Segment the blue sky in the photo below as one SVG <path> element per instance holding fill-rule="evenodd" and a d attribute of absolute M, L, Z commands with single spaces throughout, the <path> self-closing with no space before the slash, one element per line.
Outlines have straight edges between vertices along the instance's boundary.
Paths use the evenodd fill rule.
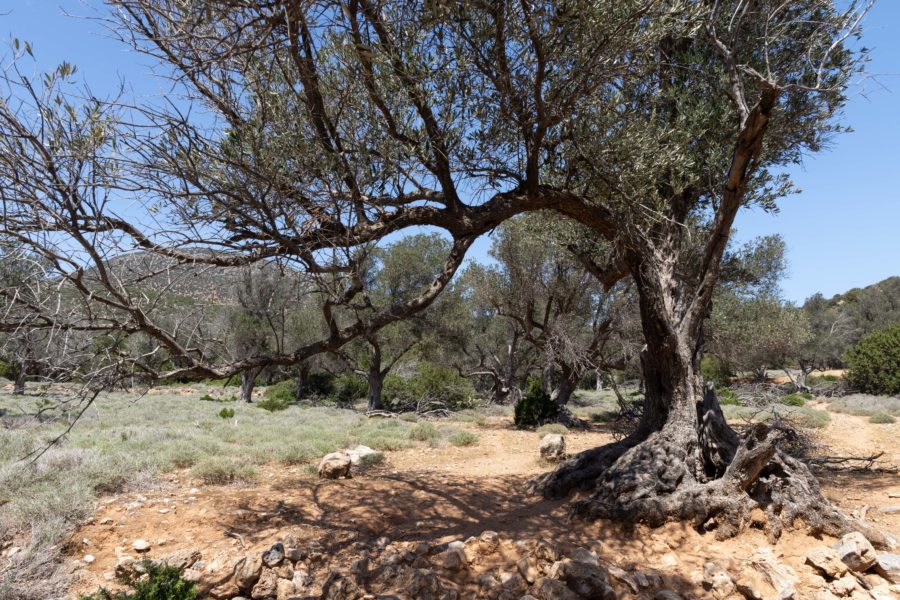
<path fill-rule="evenodd" d="M 900 1 L 881 0 L 868 16 L 864 44 L 872 49 L 869 75 L 853 89 L 844 120 L 855 132 L 838 137 L 828 151 L 807 158 L 803 166 L 791 171 L 802 193 L 782 200 L 780 214 L 772 215 L 757 211 L 745 211 L 737 218 L 738 242 L 760 235 L 779 233 L 787 240 L 790 271 L 782 286 L 787 299 L 798 302 L 819 290 L 827 296 L 900 274 L 900 187 L 896 182 L 900 170 Z M 82 78 L 99 97 L 113 93 L 123 78 L 140 94 L 156 95 L 165 92 L 164 83 L 148 78 L 151 62 L 112 39 L 96 21 L 65 16 L 63 11 L 76 15 L 91 15 L 99 0 L 0 0 L 0 38 L 7 40 L 15 37 L 32 42 L 39 67 L 47 70 L 64 60 L 78 65 Z M 483 237 L 472 251 L 475 258 L 485 257 L 490 241 Z"/>

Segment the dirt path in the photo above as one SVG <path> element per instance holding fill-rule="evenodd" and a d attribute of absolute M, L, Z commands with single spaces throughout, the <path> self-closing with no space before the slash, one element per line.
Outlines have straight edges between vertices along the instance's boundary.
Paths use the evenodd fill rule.
<path fill-rule="evenodd" d="M 81 529 L 73 540 L 73 560 L 90 553 L 95 562 L 78 569 L 74 593 L 93 591 L 99 585 L 114 586 L 113 575 L 119 555 L 136 556 L 131 546 L 136 538 L 151 542 L 150 556 L 160 557 L 180 549 L 200 549 L 203 554 L 203 581 L 210 585 L 228 578 L 235 561 L 239 556 L 261 552 L 279 539 L 316 540 L 328 558 L 310 566 L 312 577 L 322 582 L 333 565 L 346 567 L 362 548 L 384 535 L 396 542 L 425 542 L 432 545 L 465 539 L 491 529 L 507 540 L 551 539 L 570 550 L 583 545 L 624 568 L 648 569 L 660 575 L 668 586 L 694 598 L 707 597 L 699 584 L 703 563 L 714 559 L 740 573 L 756 549 L 771 544 L 760 530 L 749 529 L 736 539 L 719 542 L 685 524 L 673 523 L 656 530 L 623 527 L 611 522 L 582 523 L 567 520 L 568 502 L 548 502 L 524 493 L 526 480 L 549 467 L 537 461 L 538 436 L 532 432 L 515 431 L 497 419 L 477 428 L 479 443 L 473 447 L 417 448 L 389 453 L 384 464 L 347 480 L 321 482 L 296 468 L 266 467 L 259 482 L 250 486 L 202 486 L 189 480 L 186 472 L 172 474 L 157 491 L 108 497 L 102 501 L 92 522 Z M 880 508 L 900 504 L 900 478 L 896 473 L 830 474 L 821 479 L 826 494 L 848 512 L 869 504 L 867 519 L 888 531 L 900 532 L 900 514 L 881 513 Z M 823 431 L 822 438 L 836 450 L 856 454 L 884 450 L 887 463 L 900 463 L 900 425 L 874 426 L 859 417 L 832 414 L 832 424 Z M 803 563 L 808 550 L 824 543 L 799 532 L 789 532 L 772 546 L 777 556 L 800 574 L 802 588 L 810 590 L 821 583 Z M 567 434 L 570 453 L 608 442 L 612 436 L 602 431 Z M 499 566 L 486 561 L 479 569 L 488 571 Z"/>

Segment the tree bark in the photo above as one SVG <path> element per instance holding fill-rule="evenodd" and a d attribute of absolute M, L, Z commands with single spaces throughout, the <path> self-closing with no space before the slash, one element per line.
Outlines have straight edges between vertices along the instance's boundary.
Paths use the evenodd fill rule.
<path fill-rule="evenodd" d="M 23 364 L 19 366 L 14 379 L 13 395 L 19 395 L 17 396 L 25 395 L 26 382 L 27 376 L 27 366 Z"/>
<path fill-rule="evenodd" d="M 258 374 L 258 370 L 254 369 L 249 369 L 241 372 L 240 375 L 240 401 L 246 403 L 252 403 L 252 396 Z"/>
<path fill-rule="evenodd" d="M 576 387 L 579 379 L 578 374 L 575 369 L 568 365 L 561 366 L 559 380 L 553 389 L 550 395 L 552 400 L 556 403 L 558 407 L 563 408 L 567 406 L 572 394 Z"/>
<path fill-rule="evenodd" d="M 367 406 L 368 410 L 384 410 L 382 396 L 384 379 L 385 377 L 380 370 L 370 369 L 367 374 L 368 389 Z"/>

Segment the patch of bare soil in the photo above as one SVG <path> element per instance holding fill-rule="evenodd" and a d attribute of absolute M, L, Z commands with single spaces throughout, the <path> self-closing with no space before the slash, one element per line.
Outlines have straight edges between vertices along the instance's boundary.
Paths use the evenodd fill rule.
<path fill-rule="evenodd" d="M 795 529 L 773 544 L 762 530 L 751 527 L 736 538 L 722 542 L 684 523 L 672 523 L 654 530 L 605 521 L 585 522 L 568 520 L 569 501 L 548 501 L 526 493 L 527 479 L 552 467 L 538 461 L 539 435 L 517 431 L 496 419 L 477 429 L 479 444 L 471 447 L 418 448 L 388 453 L 386 463 L 345 480 L 320 481 L 297 469 L 269 466 L 258 483 L 248 486 L 205 486 L 189 480 L 186 472 L 172 474 L 156 491 L 108 497 L 99 502 L 94 518 L 73 537 L 71 557 L 75 574 L 72 596 L 105 587 L 116 589 L 116 563 L 128 562 L 123 556 L 160 558 L 177 551 L 198 550 L 203 556 L 189 572 L 204 588 L 227 597 L 238 590 L 231 583 L 235 563 L 244 557 L 258 557 L 278 540 L 304 549 L 294 568 L 311 576 L 311 583 L 296 598 L 318 598 L 332 568 L 348 572 L 360 567 L 352 561 L 368 555 L 373 568 L 386 569 L 400 561 L 434 568 L 466 598 L 497 597 L 487 574 L 500 581 L 521 570 L 515 563 L 534 555 L 536 541 L 544 539 L 568 557 L 580 547 L 597 553 L 601 563 L 624 571 L 616 591 L 620 597 L 650 598 L 660 589 L 674 590 L 686 598 L 725 597 L 703 585 L 703 565 L 714 560 L 737 580 L 754 572 L 761 548 L 772 548 L 772 558 L 796 571 L 796 598 L 811 598 L 828 584 L 804 562 L 810 550 L 832 544 L 834 540 L 813 538 Z M 826 495 L 849 513 L 867 507 L 866 520 L 887 531 L 900 532 L 900 514 L 889 507 L 900 505 L 900 477 L 894 472 L 873 471 L 868 473 L 819 473 Z M 871 425 L 861 418 L 835 414 L 822 437 L 837 453 L 860 454 L 883 448 L 882 467 L 900 465 L 900 425 Z M 498 547 L 472 559 L 461 571 L 445 564 L 447 543 L 478 536 L 487 530 L 499 534 Z M 569 453 L 609 442 L 610 434 L 599 430 L 566 435 Z M 142 554 L 134 550 L 135 540 L 149 541 L 150 549 Z M 87 553 L 94 557 L 89 565 L 82 560 Z M 405 597 L 426 597 L 423 591 Z"/>

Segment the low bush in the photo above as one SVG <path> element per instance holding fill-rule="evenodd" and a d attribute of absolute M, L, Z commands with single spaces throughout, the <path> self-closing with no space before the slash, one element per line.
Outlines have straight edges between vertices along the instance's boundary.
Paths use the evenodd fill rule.
<path fill-rule="evenodd" d="M 477 444 L 479 437 L 470 431 L 462 430 L 450 435 L 448 439 L 453 446 L 462 447 L 471 446 Z"/>
<path fill-rule="evenodd" d="M 728 405 L 739 406 L 740 402 L 737 393 L 729 387 L 718 387 L 716 390 L 716 394 L 720 405 Z"/>
<path fill-rule="evenodd" d="M 281 397 L 265 397 L 264 399 L 256 403 L 257 407 L 265 410 L 271 412 L 286 410 L 290 405 L 293 400 L 288 400 Z"/>
<path fill-rule="evenodd" d="M 869 394 L 884 395 L 893 395 L 900 394 L 900 323 L 895 323 L 866 335 L 854 346 L 847 351 L 845 358 L 848 368 L 846 379 L 851 386 Z"/>
<path fill-rule="evenodd" d="M 144 561 L 147 576 L 131 582 L 132 591 L 113 594 L 103 588 L 95 594 L 88 596 L 81 596 L 79 600 L 195 600 L 199 598 L 199 593 L 194 583 L 183 579 L 178 568 L 159 564 L 149 561 Z"/>
<path fill-rule="evenodd" d="M 726 364 L 715 356 L 707 355 L 701 359 L 700 368 L 702 378 L 706 381 L 712 382 L 717 387 L 726 387 L 729 383 L 732 375 Z"/>
<path fill-rule="evenodd" d="M 367 396 L 368 392 L 368 384 L 365 378 L 355 375 L 343 375 L 334 379 L 331 396 L 332 400 L 340 405 L 347 406 L 358 400 Z"/>
<path fill-rule="evenodd" d="M 533 378 L 529 378 L 524 396 L 514 406 L 514 423 L 519 428 L 530 428 L 539 426 L 555 418 L 558 413 L 558 407 L 543 389 L 540 380 Z"/>
<path fill-rule="evenodd" d="M 274 384 L 267 386 L 263 394 L 264 400 L 269 400 L 286 406 L 296 400 L 295 391 L 295 380 L 285 380 Z"/>
<path fill-rule="evenodd" d="M 426 422 L 415 424 L 409 432 L 409 438 L 418 441 L 433 441 L 440 438 L 440 432 L 433 424 Z"/>
<path fill-rule="evenodd" d="M 360 466 L 364 468 L 369 468 L 377 466 L 383 464 L 385 460 L 385 455 L 380 452 L 374 452 L 376 453 L 365 455 L 360 457 Z"/>
<path fill-rule="evenodd" d="M 894 397 L 878 396 L 867 394 L 851 394 L 846 396 L 833 398 L 829 400 L 829 406 L 832 411 L 860 416 L 869 416 L 879 413 L 884 413 L 895 416 L 900 416 L 900 398 Z"/>
<path fill-rule="evenodd" d="M 255 480 L 258 476 L 258 471 L 250 462 L 237 458 L 206 457 L 195 465 L 192 469 L 192 475 L 200 479 L 206 484 L 217 485 L 222 485 L 235 482 L 249 482 Z"/>
<path fill-rule="evenodd" d="M 224 419 L 229 419 L 234 417 L 235 413 L 234 409 L 228 408 L 224 408 L 219 411 L 218 416 Z"/>
<path fill-rule="evenodd" d="M 798 421 L 802 426 L 810 428 L 822 428 L 827 426 L 830 422 L 830 416 L 827 411 L 814 409 L 807 407 L 803 407 L 803 409 L 794 413 Z"/>
<path fill-rule="evenodd" d="M 804 406 L 806 402 L 806 398 L 800 394 L 796 393 L 792 393 L 785 396 L 779 399 L 778 402 L 785 405 L 792 406 L 800 407 Z"/>
<path fill-rule="evenodd" d="M 824 374 L 822 375 L 809 375 L 806 380 L 806 384 L 810 386 L 814 386 L 823 383 L 834 383 L 842 380 L 837 375 L 831 374 Z"/>
<path fill-rule="evenodd" d="M 442 405 L 451 410 L 459 410 L 474 407 L 474 388 L 468 378 L 462 376 L 454 369 L 423 361 L 418 364 L 415 375 L 406 378 L 391 374 L 385 379 L 383 391 L 383 401 L 389 406 L 396 408 L 413 405 L 420 402 L 429 402 Z"/>
<path fill-rule="evenodd" d="M 869 422 L 875 424 L 891 424 L 896 422 L 896 418 L 890 414 L 884 413 L 875 413 L 869 417 Z"/>

